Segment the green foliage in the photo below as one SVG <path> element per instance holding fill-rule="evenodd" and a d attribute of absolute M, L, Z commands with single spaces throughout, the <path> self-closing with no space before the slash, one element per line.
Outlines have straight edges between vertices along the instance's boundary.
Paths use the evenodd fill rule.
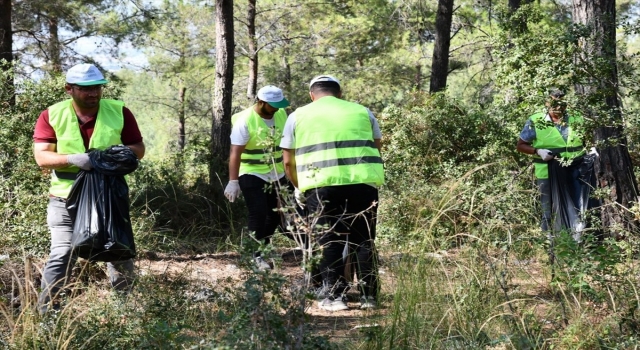
<path fill-rule="evenodd" d="M 602 101 L 577 99 L 570 91 L 573 84 L 587 82 L 610 67 L 606 61 L 579 62 L 574 60 L 588 31 L 570 25 L 570 11 L 565 2 L 532 1 L 514 13 L 494 1 L 462 1 L 455 12 L 451 55 L 453 60 L 447 92 L 430 96 L 423 92 L 427 84 L 435 7 L 424 1 L 332 1 L 323 3 L 277 0 L 258 2 L 259 85 L 274 84 L 283 87 L 294 108 L 309 102 L 307 82 L 316 74 L 333 74 L 342 80 L 346 99 L 360 102 L 375 110 L 383 130 L 383 154 L 387 178 L 379 208 L 378 247 L 383 251 L 402 250 L 399 260 L 383 257 L 394 283 L 382 284 L 386 306 L 379 329 L 367 341 L 349 340 L 346 348 L 519 348 L 637 348 L 640 324 L 635 236 L 629 235 L 628 240 L 578 243 L 561 236 L 555 247 L 558 258 L 553 284 L 549 284 L 551 267 L 546 264 L 546 234 L 539 230 L 539 208 L 528 156 L 515 152 L 515 144 L 525 119 L 542 108 L 549 87 L 565 88 L 571 109 L 601 116 L 597 122 L 624 127 L 633 159 L 637 161 L 640 138 L 637 19 L 625 17 L 624 33 L 619 32 L 618 61 L 624 124 L 614 125 Z M 134 228 L 140 249 L 173 253 L 202 253 L 238 244 L 245 211 L 242 201 L 229 204 L 220 190 L 227 164 L 219 164 L 219 179 L 208 179 L 211 86 L 214 51 L 213 8 L 211 1 L 163 1 L 146 23 L 128 23 L 150 31 L 134 41 L 148 54 L 151 64 L 145 71 L 117 73 L 128 86 L 104 90 L 108 96 L 122 96 L 138 119 L 149 152 L 130 180 Z M 199 303 L 189 298 L 204 286 L 183 276 L 141 277 L 134 299 L 123 303 L 86 292 L 89 303 L 43 321 L 43 329 L 16 340 L 14 348 L 49 348 L 61 343 L 77 348 L 280 348 L 302 339 L 302 348 L 335 348 L 326 338 L 304 332 L 304 302 L 281 275 L 250 271 L 249 253 L 244 264 L 248 272 L 241 284 L 220 281 L 209 300 Z M 64 98 L 60 77 L 34 82 L 19 82 L 17 106 L 1 105 L 0 152 L 0 246 L 12 252 L 19 249 L 42 254 L 48 242 L 45 214 L 48 175 L 36 166 L 31 155 L 33 124 L 41 110 Z M 234 110 L 246 107 L 246 29 L 241 25 L 245 3 L 236 3 L 237 53 Z M 118 16 L 110 12 L 99 19 L 94 29 L 121 36 L 127 29 L 115 23 Z M 188 146 L 178 148 L 178 127 L 184 110 Z M 632 15 L 637 6 L 623 2 L 623 13 Z M 8 101 L 9 87 L 0 87 L 1 101 Z M 527 31 L 513 31 L 525 21 Z M 597 127 L 595 120 L 588 120 L 589 128 Z M 32 314 L 33 326 L 41 321 Z M 135 16 L 131 9 L 119 13 Z"/>
<path fill-rule="evenodd" d="M 229 232 L 235 232 L 234 225 L 245 216 L 234 212 L 243 213 L 242 203 L 229 204 L 217 185 L 210 185 L 207 180 L 207 168 L 197 157 L 199 150 L 190 148 L 181 155 L 150 163 L 141 162 L 141 166 L 129 178 L 132 199 L 131 204 L 132 215 L 137 221 L 137 242 L 145 249 L 153 251 L 165 251 L 178 253 L 215 251 L 222 248 Z"/>
<path fill-rule="evenodd" d="M 144 23 L 140 21 L 154 12 L 148 9 L 117 0 L 17 0 L 13 5 L 12 23 L 15 48 L 20 58 L 19 70 L 27 77 L 35 71 L 40 76 L 59 73 L 65 67 L 80 62 L 89 62 L 100 65 L 100 60 L 96 59 L 98 55 L 118 56 L 118 44 L 128 37 L 136 37 L 144 28 Z M 77 44 L 94 45 L 91 55 L 85 56 L 77 52 Z M 81 39 L 87 40 L 81 43 Z"/>
<path fill-rule="evenodd" d="M 450 160 L 455 163 L 459 163 L 470 160 L 473 156 L 483 145 L 480 132 L 476 127 L 476 123 L 482 123 L 479 119 L 473 120 L 454 102 L 450 102 L 442 95 L 429 96 L 415 93 L 414 100 L 407 104 L 406 108 L 400 108 L 393 106 L 388 107 L 379 117 L 382 131 L 385 136 L 384 153 L 386 175 L 391 186 L 396 182 L 405 183 L 408 177 L 419 181 L 429 179 L 438 173 L 439 166 L 443 160 Z"/>
<path fill-rule="evenodd" d="M 40 252 L 46 247 L 49 238 L 45 220 L 48 172 L 40 170 L 33 159 L 32 150 L 33 127 L 40 112 L 52 104 L 62 99 L 64 91 L 61 87 L 60 80 L 48 80 L 38 84 L 31 82 L 19 83 L 15 89 L 20 92 L 13 107 L 5 103 L 0 106 L 0 117 L 3 121 L 3 125 L 0 129 L 0 189 L 0 215 L 4 218 L 0 222 L 0 244 L 9 251 L 11 247 L 18 252 L 22 249 L 31 252 Z M 6 102 L 11 91 L 9 86 L 5 84 L 7 77 L 13 78 L 13 70 L 1 72 L 0 94 Z"/>

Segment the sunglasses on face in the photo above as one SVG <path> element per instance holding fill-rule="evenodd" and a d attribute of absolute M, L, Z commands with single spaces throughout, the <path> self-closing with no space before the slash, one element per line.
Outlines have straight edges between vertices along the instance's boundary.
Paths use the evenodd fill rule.
<path fill-rule="evenodd" d="M 567 102 L 560 100 L 558 100 L 554 99 L 550 101 L 550 106 L 553 107 L 565 108 L 567 106 Z"/>
<path fill-rule="evenodd" d="M 74 85 L 70 85 L 76 90 L 84 93 L 93 92 L 97 92 L 101 91 L 103 86 L 101 85 L 84 86 Z"/>

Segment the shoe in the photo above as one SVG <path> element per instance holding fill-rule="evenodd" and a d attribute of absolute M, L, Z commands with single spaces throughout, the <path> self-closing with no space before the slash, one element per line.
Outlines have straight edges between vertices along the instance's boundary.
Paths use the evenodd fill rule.
<path fill-rule="evenodd" d="M 368 297 L 361 297 L 361 304 L 360 309 L 367 310 L 375 309 L 377 308 L 377 304 L 376 299 L 370 296 Z"/>
<path fill-rule="evenodd" d="M 318 307 L 323 310 L 328 311 L 335 311 L 348 310 L 348 307 L 341 297 L 337 298 L 332 297 L 328 297 L 326 298 L 318 301 Z"/>
<path fill-rule="evenodd" d="M 263 257 L 259 256 L 254 258 L 254 261 L 258 269 L 258 270 L 262 271 L 271 270 L 272 268 L 271 266 Z"/>

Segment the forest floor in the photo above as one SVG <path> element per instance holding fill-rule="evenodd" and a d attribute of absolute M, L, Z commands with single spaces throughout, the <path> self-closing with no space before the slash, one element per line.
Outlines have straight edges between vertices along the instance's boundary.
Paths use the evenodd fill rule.
<path fill-rule="evenodd" d="M 216 282 L 224 280 L 228 284 L 230 279 L 240 283 L 245 278 L 247 271 L 240 268 L 241 255 L 237 253 L 219 253 L 217 254 L 201 254 L 193 256 L 170 256 L 156 255 L 151 259 L 138 259 L 137 263 L 140 274 L 152 274 L 156 275 L 173 274 L 177 275 L 188 271 L 193 281 L 201 281 L 208 285 L 216 285 Z M 330 340 L 339 342 L 368 335 L 367 331 L 377 327 L 377 321 L 387 310 L 387 306 L 383 302 L 377 310 L 360 310 L 359 293 L 352 288 L 347 294 L 349 310 L 332 312 L 319 309 L 315 301 L 308 303 L 305 312 L 308 317 L 307 325 L 314 334 L 327 336 Z M 303 278 L 303 271 L 301 267 L 302 255 L 300 250 L 282 249 L 274 253 L 281 258 L 270 261 L 275 268 L 271 271 L 286 277 L 290 284 L 300 283 Z M 384 293 L 393 283 L 393 279 L 386 266 L 380 266 L 379 272 Z"/>
<path fill-rule="evenodd" d="M 211 289 L 216 291 L 230 285 L 240 285 L 247 277 L 249 270 L 241 268 L 241 255 L 235 252 L 189 255 L 181 255 L 143 252 L 136 260 L 137 273 L 141 276 L 154 277 L 160 280 L 186 279 L 196 292 L 200 290 L 206 292 Z M 370 332 L 379 328 L 378 323 L 389 307 L 383 302 L 377 310 L 360 310 L 359 294 L 352 289 L 347 295 L 349 310 L 332 312 L 320 310 L 315 301 L 308 301 L 305 313 L 308 318 L 306 324 L 310 333 L 319 336 L 325 336 L 332 342 L 347 342 L 369 336 Z M 16 293 L 16 279 L 21 285 L 25 285 L 25 279 L 31 280 L 32 292 L 40 285 L 40 275 L 46 258 L 31 258 L 29 263 L 32 267 L 29 277 L 25 272 L 27 266 L 24 262 L 6 260 L 0 264 L 0 291 L 4 300 L 13 300 L 14 307 L 19 307 L 20 298 Z M 301 250 L 281 249 L 273 253 L 276 257 L 273 272 L 284 276 L 290 284 L 301 283 L 303 277 Z M 83 266 L 82 261 L 74 267 L 73 282 L 86 287 L 95 283 L 100 294 L 107 295 L 110 289 L 104 263 L 94 263 Z M 385 265 L 379 268 L 384 295 L 392 289 L 393 279 Z M 84 268 L 88 272 L 78 279 L 79 271 Z M 194 298 L 194 294 L 181 297 Z"/>

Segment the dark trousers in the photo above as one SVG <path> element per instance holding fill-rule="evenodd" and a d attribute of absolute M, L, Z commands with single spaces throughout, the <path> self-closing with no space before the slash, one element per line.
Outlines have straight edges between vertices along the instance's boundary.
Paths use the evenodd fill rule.
<path fill-rule="evenodd" d="M 363 296 L 377 296 L 379 286 L 377 266 L 377 254 L 374 244 L 376 232 L 376 219 L 377 213 L 378 191 L 375 187 L 364 184 L 329 186 L 305 191 L 306 203 L 311 222 L 315 224 L 314 235 L 319 243 L 323 248 L 321 261 L 319 267 L 323 286 L 331 295 L 339 292 L 345 282 L 343 276 L 344 270 L 343 253 L 348 235 L 349 244 L 348 249 L 352 261 L 355 262 L 359 285 L 359 289 Z M 318 225 L 330 228 L 328 232 L 320 233 L 321 229 Z"/>
<path fill-rule="evenodd" d="M 282 223 L 282 215 L 277 209 L 279 204 L 278 193 L 275 186 L 287 186 L 288 181 L 284 177 L 278 182 L 269 183 L 254 175 L 246 174 L 239 177 L 239 183 L 248 211 L 248 228 L 250 232 L 255 232 L 256 239 L 263 240 L 265 244 L 270 244 L 270 238 L 279 226 L 283 232 Z"/>

